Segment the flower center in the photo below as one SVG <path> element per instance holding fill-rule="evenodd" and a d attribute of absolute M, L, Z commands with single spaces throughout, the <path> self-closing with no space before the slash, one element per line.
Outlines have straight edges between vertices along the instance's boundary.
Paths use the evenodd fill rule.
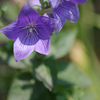
<path fill-rule="evenodd" d="M 65 0 L 60 0 L 60 4 L 62 4 L 64 1 Z"/>
<path fill-rule="evenodd" d="M 30 24 L 29 24 L 25 27 L 22 29 L 27 29 L 27 37 L 31 36 L 33 33 L 34 32 L 38 35 L 39 35 L 36 29 L 36 26 L 32 23 Z"/>
<path fill-rule="evenodd" d="M 32 33 L 33 31 L 33 29 L 31 28 L 29 28 L 29 32 Z"/>

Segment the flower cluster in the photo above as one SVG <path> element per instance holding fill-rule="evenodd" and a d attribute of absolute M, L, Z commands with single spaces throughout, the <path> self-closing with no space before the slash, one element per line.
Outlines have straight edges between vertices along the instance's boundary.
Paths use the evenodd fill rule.
<path fill-rule="evenodd" d="M 86 2 L 88 0 L 48 0 L 49 3 L 52 9 L 53 14 L 48 14 L 49 17 L 44 16 L 40 15 L 26 3 L 24 5 L 18 16 L 18 19 L 17 19 L 7 26 L 1 29 L 0 30 L 4 35 L 10 39 L 14 40 L 14 54 L 16 62 L 21 60 L 25 58 L 31 54 L 34 50 L 42 54 L 47 55 L 49 50 L 50 44 L 50 34 L 52 34 L 56 27 L 56 33 L 58 33 L 62 28 L 65 22 L 65 18 L 66 19 L 72 22 L 77 22 L 77 21 L 79 17 L 79 12 L 77 4 L 82 4 Z M 40 0 L 31 0 L 31 5 L 37 5 L 41 6 L 42 4 L 38 1 Z M 42 7 L 41 8 L 42 10 Z"/>

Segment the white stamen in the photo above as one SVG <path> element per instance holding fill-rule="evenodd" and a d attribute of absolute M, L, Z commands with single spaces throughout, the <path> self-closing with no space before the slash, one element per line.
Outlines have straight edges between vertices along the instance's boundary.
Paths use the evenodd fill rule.
<path fill-rule="evenodd" d="M 39 35 L 36 29 L 34 27 L 34 31 L 35 31 L 37 35 Z"/>
<path fill-rule="evenodd" d="M 36 34 L 39 35 L 36 29 L 36 27 L 33 23 L 32 21 L 32 23 L 21 29 L 27 29 L 27 36 L 28 38 L 31 34 L 32 35 L 33 32 L 35 31 Z"/>
<path fill-rule="evenodd" d="M 32 33 L 33 31 L 33 29 L 31 28 L 29 28 L 29 32 Z"/>

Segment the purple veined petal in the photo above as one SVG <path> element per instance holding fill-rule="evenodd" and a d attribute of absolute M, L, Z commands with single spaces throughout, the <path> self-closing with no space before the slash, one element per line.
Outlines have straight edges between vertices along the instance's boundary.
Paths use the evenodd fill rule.
<path fill-rule="evenodd" d="M 36 27 L 37 33 L 38 33 L 38 37 L 43 40 L 46 40 L 50 38 L 48 32 L 48 31 L 44 24 L 42 23 L 43 24 L 39 23 Z"/>
<path fill-rule="evenodd" d="M 32 21 L 36 21 L 39 16 L 39 14 L 34 10 L 26 3 L 25 3 L 23 7 L 18 16 L 18 18 L 21 22 L 26 23 L 28 24 L 34 22 Z"/>
<path fill-rule="evenodd" d="M 89 0 L 69 0 L 70 1 L 77 4 L 83 4 L 87 2 Z M 69 1 L 67 0 L 65 0 L 67 1 Z"/>
<path fill-rule="evenodd" d="M 35 47 L 35 51 L 37 51 L 39 53 L 46 55 L 48 54 L 50 45 L 50 38 L 48 33 L 46 32 L 48 32 L 45 26 L 38 26 L 37 29 L 37 31 L 39 35 L 38 34 L 39 40 L 36 44 Z"/>
<path fill-rule="evenodd" d="M 52 18 L 54 18 L 55 15 L 55 19 L 57 19 L 56 32 L 56 34 L 61 30 L 65 22 L 65 18 L 61 15 L 58 16 L 54 11 L 52 15 L 52 13 L 45 13 L 44 16 Z M 53 16 L 53 14 L 54 14 L 54 15 Z"/>
<path fill-rule="evenodd" d="M 54 9 L 58 7 L 60 3 L 60 0 L 48 0 L 52 9 Z"/>
<path fill-rule="evenodd" d="M 45 40 L 39 39 L 40 40 L 36 43 L 35 47 L 35 51 L 37 51 L 39 53 L 46 55 L 48 55 L 49 50 L 50 46 L 50 38 L 49 38 Z"/>
<path fill-rule="evenodd" d="M 56 14 L 54 11 L 53 13 L 55 18 L 58 19 L 58 23 L 56 29 L 56 34 L 59 33 L 63 26 L 65 22 L 65 17 L 59 14 L 58 15 L 56 11 Z"/>
<path fill-rule="evenodd" d="M 67 20 L 71 21 L 71 22 L 77 22 L 79 18 L 79 10 L 77 4 L 74 4 L 75 3 L 67 2 L 67 1 L 64 3 L 64 6 L 66 8 L 67 12 L 65 13 L 65 16 Z M 68 12 L 68 13 L 67 13 Z M 69 15 L 69 16 L 68 16 Z"/>
<path fill-rule="evenodd" d="M 39 53 L 47 55 L 49 50 L 50 44 L 50 38 L 47 30 L 45 26 L 40 19 L 39 21 L 38 19 L 38 26 L 37 24 L 36 29 L 38 34 L 39 40 L 36 44 L 35 47 L 35 51 L 37 51 Z"/>
<path fill-rule="evenodd" d="M 41 4 L 39 0 L 26 0 L 29 5 L 33 8 L 34 8 L 34 4 L 35 5 L 41 6 Z"/>
<path fill-rule="evenodd" d="M 77 4 L 71 3 L 73 2 L 65 1 L 60 5 L 58 6 L 59 7 L 52 11 L 55 13 L 59 16 L 62 16 L 62 18 L 65 18 L 71 22 L 77 22 L 79 18 L 79 12 Z"/>
<path fill-rule="evenodd" d="M 49 35 L 52 34 L 56 27 L 58 23 L 58 20 L 56 19 L 43 16 L 40 16 L 39 18 L 42 22 L 43 23 L 45 28 L 47 31 L 47 32 Z"/>
<path fill-rule="evenodd" d="M 0 32 L 2 32 L 7 38 L 12 39 L 16 39 L 16 37 L 14 35 L 18 22 L 18 20 L 16 20 L 14 21 L 7 26 L 1 29 L 0 28 Z"/>
<path fill-rule="evenodd" d="M 27 33 L 24 33 L 22 34 L 15 40 L 14 45 L 14 54 L 16 62 L 17 62 L 25 58 L 31 54 L 34 50 L 36 44 L 39 40 L 39 38 L 36 33 L 31 34 L 28 38 Z"/>

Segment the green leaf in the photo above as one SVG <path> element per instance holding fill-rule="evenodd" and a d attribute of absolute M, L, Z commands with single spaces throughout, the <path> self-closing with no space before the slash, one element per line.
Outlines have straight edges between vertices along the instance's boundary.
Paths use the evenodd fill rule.
<path fill-rule="evenodd" d="M 91 82 L 89 78 L 79 70 L 77 68 L 73 63 L 62 62 L 58 62 L 57 66 L 58 64 L 58 73 L 57 78 L 58 76 L 58 82 L 57 80 L 58 84 L 67 85 L 74 85 L 80 87 L 86 87 L 91 85 Z"/>
<path fill-rule="evenodd" d="M 19 8 L 11 3 L 6 2 L 5 1 L 1 7 L 4 12 L 3 17 L 4 15 L 4 18 L 10 22 L 11 21 L 12 21 L 16 20 L 19 12 Z"/>
<path fill-rule="evenodd" d="M 44 88 L 42 83 L 39 82 L 34 80 L 31 75 L 30 73 L 24 73 L 20 75 L 16 78 L 14 80 L 12 85 L 8 96 L 8 100 L 35 100 L 39 98 L 39 97 L 42 93 L 43 91 L 44 93 L 44 89 L 46 88 Z"/>
<path fill-rule="evenodd" d="M 3 43 L 9 42 L 9 40 L 4 34 L 0 32 L 0 45 Z M 0 24 L 0 26 L 4 26 L 2 25 L 1 24 L 3 24 L 0 20 Z"/>
<path fill-rule="evenodd" d="M 75 29 L 73 29 L 69 31 L 67 30 L 68 31 L 64 30 L 63 30 L 56 35 L 52 35 L 51 38 L 51 46 L 50 47 L 49 56 L 53 56 L 55 58 L 59 58 L 65 56 L 67 54 L 68 54 L 69 51 L 71 47 L 75 40 L 77 34 L 77 30 Z"/>
<path fill-rule="evenodd" d="M 57 72 L 56 65 L 55 61 L 51 59 L 48 59 L 43 62 L 42 63 L 40 62 L 35 63 L 33 67 L 33 76 L 38 80 L 42 82 L 43 82 L 43 83 L 47 89 L 48 87 L 49 90 L 53 90 L 51 89 L 55 86 L 57 78 Z"/>
<path fill-rule="evenodd" d="M 95 18 L 95 20 L 93 25 L 98 28 L 100 29 L 100 14 L 94 14 Z"/>
<path fill-rule="evenodd" d="M 94 97 L 93 92 L 87 89 L 90 89 L 86 87 L 87 88 L 82 88 L 75 86 L 68 86 L 60 85 L 56 85 L 52 92 L 55 94 L 56 94 L 56 100 L 95 100 Z"/>
<path fill-rule="evenodd" d="M 13 83 L 11 87 L 9 95 L 8 100 L 29 100 L 30 97 L 32 92 L 32 85 L 34 85 L 34 80 L 32 80 L 31 81 L 30 76 L 29 74 L 26 78 L 27 73 L 23 78 L 23 75 L 19 76 L 18 78 L 14 79 Z M 30 82 L 33 81 L 33 84 Z"/>

